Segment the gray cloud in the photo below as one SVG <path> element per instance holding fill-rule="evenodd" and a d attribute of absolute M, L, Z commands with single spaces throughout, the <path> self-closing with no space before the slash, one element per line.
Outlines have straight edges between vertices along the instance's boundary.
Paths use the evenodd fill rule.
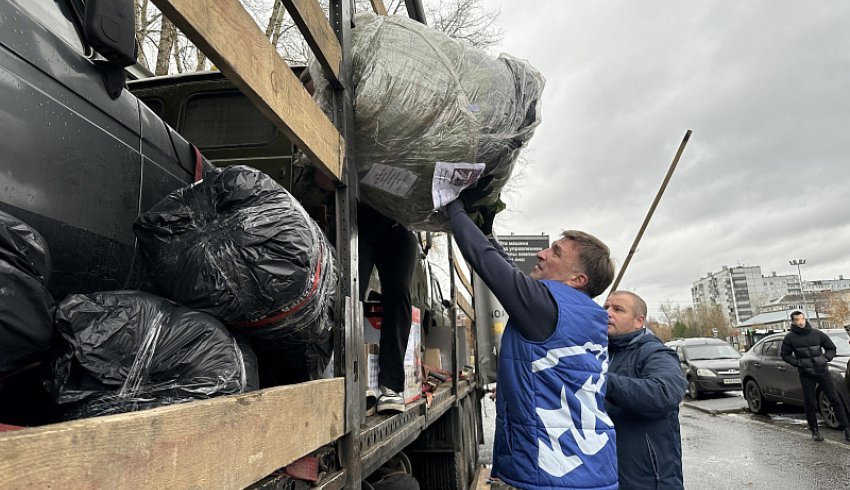
<path fill-rule="evenodd" d="M 846 205 L 850 189 L 850 37 L 850 2 L 724 2 L 626 1 L 588 2 L 553 0 L 529 3 L 488 0 L 488 5 L 501 7 L 500 22 L 505 33 L 504 51 L 528 60 L 548 79 L 543 101 L 543 122 L 525 154 L 528 163 L 507 196 L 510 209 L 497 220 L 497 231 L 558 234 L 564 227 L 586 229 L 606 241 L 621 264 L 686 129 L 694 129 L 693 137 L 622 284 L 643 295 L 656 316 L 661 302 L 670 299 L 689 305 L 691 282 L 724 265 L 761 265 L 764 272 L 797 273 L 787 262 L 790 258 L 808 258 L 803 278 L 819 279 L 850 275 L 850 222 Z"/>

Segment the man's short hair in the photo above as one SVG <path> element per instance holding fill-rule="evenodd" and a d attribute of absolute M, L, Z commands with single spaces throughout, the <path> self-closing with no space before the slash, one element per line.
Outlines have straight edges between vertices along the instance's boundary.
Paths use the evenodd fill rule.
<path fill-rule="evenodd" d="M 585 232 L 574 230 L 567 230 L 562 233 L 562 238 L 573 241 L 578 246 L 580 263 L 588 277 L 588 281 L 585 291 L 592 299 L 603 293 L 612 282 L 614 277 L 614 266 L 610 256 L 610 248 L 596 237 Z"/>
<path fill-rule="evenodd" d="M 629 291 L 621 290 L 616 291 L 612 292 L 608 296 L 623 295 L 628 296 L 632 298 L 633 308 L 633 313 L 637 316 L 641 315 L 646 318 L 648 311 L 646 303 L 641 297 L 636 294 Z"/>
<path fill-rule="evenodd" d="M 804 314 L 802 311 L 796 310 L 790 314 L 790 319 L 791 317 L 792 321 L 795 316 L 804 315 Z"/>

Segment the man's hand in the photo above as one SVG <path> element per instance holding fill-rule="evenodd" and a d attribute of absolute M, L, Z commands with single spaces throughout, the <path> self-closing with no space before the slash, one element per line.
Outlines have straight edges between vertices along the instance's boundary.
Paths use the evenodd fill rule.
<path fill-rule="evenodd" d="M 466 189 L 461 192 L 459 197 L 468 213 L 475 211 L 477 207 L 481 206 L 480 200 L 481 201 L 490 196 L 492 192 L 491 184 L 494 179 L 493 174 L 480 178 L 477 183 L 472 187 Z"/>
<path fill-rule="evenodd" d="M 476 225 L 486 235 L 491 236 L 494 222 L 496 214 L 504 208 L 504 204 L 500 200 L 498 195 L 493 199 L 493 194 L 492 183 L 495 178 L 492 174 L 479 179 L 476 185 L 461 192 L 459 199 L 463 202 L 465 210 Z"/>

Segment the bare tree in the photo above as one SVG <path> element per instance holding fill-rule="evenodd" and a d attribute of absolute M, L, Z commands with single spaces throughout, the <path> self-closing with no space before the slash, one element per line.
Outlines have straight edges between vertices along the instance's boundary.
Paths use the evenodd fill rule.
<path fill-rule="evenodd" d="M 731 333 L 732 329 L 727 318 L 723 313 L 719 305 L 700 305 L 697 307 L 680 310 L 678 314 L 678 323 L 684 324 L 687 329 L 687 336 L 692 337 L 713 337 L 713 329 L 717 329 L 719 338 L 727 338 Z"/>
<path fill-rule="evenodd" d="M 829 316 L 830 323 L 837 327 L 845 327 L 850 324 L 850 305 L 845 294 L 834 292 L 829 292 L 827 301 L 828 302 L 825 313 Z"/>
<path fill-rule="evenodd" d="M 437 0 L 439 1 L 426 3 L 426 14 L 430 25 L 437 30 L 442 32 L 454 39 L 458 39 L 480 48 L 489 48 L 501 42 L 503 35 L 502 31 L 495 25 L 500 11 L 485 8 L 480 0 Z"/>
<path fill-rule="evenodd" d="M 665 318 L 668 325 L 674 325 L 678 319 L 680 315 L 680 307 L 668 299 L 661 303 L 660 307 L 661 311 Z"/>
<path fill-rule="evenodd" d="M 138 62 L 146 68 L 150 68 L 144 48 L 149 31 L 151 22 L 148 0 L 134 0 L 135 18 L 135 39 L 138 55 Z"/>
<path fill-rule="evenodd" d="M 654 318 L 651 317 L 647 319 L 647 327 L 663 342 L 667 342 L 673 339 L 673 329 L 667 324 L 660 323 Z"/>
<path fill-rule="evenodd" d="M 136 40 L 139 45 L 139 62 L 150 69 L 149 54 L 155 53 L 156 63 L 154 71 L 158 75 L 175 71 L 202 70 L 207 67 L 207 58 L 147 0 L 134 0 L 136 8 Z M 502 33 L 495 24 L 500 12 L 485 7 L 482 0 L 425 0 L 424 6 L 430 26 L 452 37 L 480 48 L 486 49 L 498 44 L 502 38 Z M 291 17 L 286 12 L 279 0 L 239 0 L 278 51 L 283 59 L 293 65 L 304 65 L 310 54 L 310 50 Z M 407 15 L 404 0 L 391 0 L 385 3 L 389 15 Z M 357 11 L 371 10 L 370 0 L 356 0 Z M 319 0 L 320 5 L 327 13 L 329 0 Z"/>
<path fill-rule="evenodd" d="M 161 22 L 160 35 L 158 45 L 156 63 L 154 71 L 155 75 L 165 75 L 169 73 L 169 68 L 173 50 L 176 45 L 177 30 L 172 22 L 163 16 Z"/>

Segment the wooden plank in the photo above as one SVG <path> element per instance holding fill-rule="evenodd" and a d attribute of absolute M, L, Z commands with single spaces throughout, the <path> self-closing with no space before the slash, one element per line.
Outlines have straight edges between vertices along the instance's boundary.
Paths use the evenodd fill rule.
<path fill-rule="evenodd" d="M 317 0 L 281 0 L 283 4 L 304 36 L 313 53 L 322 66 L 325 74 L 331 84 L 337 87 L 343 87 L 340 80 L 341 54 L 341 46 Z"/>
<path fill-rule="evenodd" d="M 370 0 L 373 9 L 376 14 L 385 16 L 389 14 L 388 13 L 384 4 L 382 0 Z"/>
<path fill-rule="evenodd" d="M 463 312 L 473 321 L 475 320 L 474 310 L 472 306 L 461 294 L 457 294 L 456 300 L 458 305 Z"/>
<path fill-rule="evenodd" d="M 268 475 L 277 469 L 340 437 L 343 432 L 344 379 L 335 378 L 251 392 L 246 394 L 165 407 L 144 411 L 81 420 L 0 434 L 0 488 L 242 488 Z"/>
<path fill-rule="evenodd" d="M 319 167 L 338 180 L 345 152 L 343 139 L 332 123 L 312 99 L 238 0 L 152 0 L 155 4 L 256 106 L 267 117 Z"/>
<path fill-rule="evenodd" d="M 460 264 L 457 260 L 457 256 L 453 257 L 454 269 L 459 277 L 460 281 L 470 295 L 473 294 L 473 289 L 471 284 L 469 280 L 466 276 L 466 272 L 462 269 Z"/>

